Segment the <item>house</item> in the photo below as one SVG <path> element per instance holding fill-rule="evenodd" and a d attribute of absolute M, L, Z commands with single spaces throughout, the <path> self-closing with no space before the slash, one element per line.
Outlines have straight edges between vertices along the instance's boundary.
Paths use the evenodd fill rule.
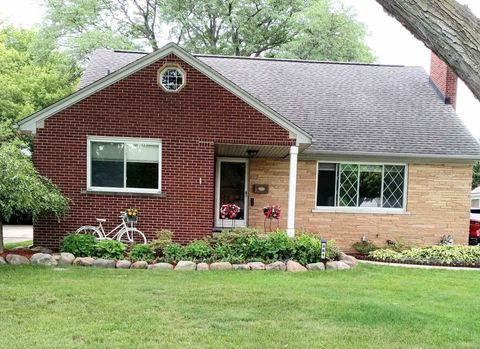
<path fill-rule="evenodd" d="M 480 187 L 476 187 L 476 188 L 472 190 L 470 195 L 471 203 L 471 208 L 480 208 Z"/>
<path fill-rule="evenodd" d="M 158 229 L 173 229 L 177 241 L 185 243 L 232 225 L 264 228 L 263 207 L 272 203 L 283 208 L 279 226 L 291 235 L 305 230 L 333 240 L 346 249 L 364 236 L 382 245 L 388 238 L 418 245 L 437 244 L 443 234 L 452 234 L 456 243 L 467 244 L 472 162 L 480 157 L 480 146 L 455 113 L 456 78 L 443 62 L 433 55 L 431 77 L 420 67 L 217 56 L 189 54 L 175 44 L 169 44 L 150 54 L 120 51 L 99 50 L 94 53 L 76 92 L 53 105 L 19 122 L 20 129 L 34 133 L 34 161 L 40 173 L 52 179 L 72 201 L 70 214 L 59 222 L 53 217 L 42 217 L 34 226 L 34 243 L 56 248 L 63 236 L 82 225 L 95 223 L 95 217 L 107 218 L 107 229 L 117 225 L 119 212 L 131 206 L 140 210 L 139 228 L 151 239 Z M 235 220 L 220 219 L 219 207 L 225 203 L 236 203 L 242 210 Z"/>

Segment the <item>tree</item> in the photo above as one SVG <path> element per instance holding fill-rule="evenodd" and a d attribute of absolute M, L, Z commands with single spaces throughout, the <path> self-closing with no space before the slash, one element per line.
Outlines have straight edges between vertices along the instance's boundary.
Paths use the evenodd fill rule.
<path fill-rule="evenodd" d="M 341 7 L 338 0 L 163 0 L 47 0 L 47 19 L 44 27 L 58 37 L 57 41 L 67 47 L 73 47 L 77 59 L 83 59 L 94 48 L 141 48 L 149 50 L 157 50 L 161 45 L 160 38 L 169 36 L 190 52 L 247 56 L 259 56 L 264 55 L 282 57 L 339 60 L 371 61 L 373 56 L 364 42 L 365 32 L 364 27 L 355 21 L 351 10 Z M 162 24 L 171 28 L 169 33 L 162 33 Z"/>
<path fill-rule="evenodd" d="M 52 42 L 41 39 L 38 33 L 34 31 L 7 26 L 0 28 L 0 140 L 4 138 L 5 134 L 14 122 L 32 113 L 50 105 L 73 91 L 80 71 L 76 65 L 66 54 L 58 52 L 53 46 Z"/>
<path fill-rule="evenodd" d="M 468 7 L 460 4 L 454 0 L 377 0 L 389 14 L 394 17 L 438 56 L 443 59 L 466 84 L 475 96 L 480 100 L 480 56 L 479 52 L 480 42 L 480 21 L 471 11 Z"/>
<path fill-rule="evenodd" d="M 472 189 L 474 189 L 479 186 L 480 186 L 480 161 L 476 161 L 473 165 L 472 185 Z"/>
<path fill-rule="evenodd" d="M 371 50 L 365 43 L 366 29 L 364 25 L 356 20 L 351 8 L 345 7 L 342 3 L 329 0 L 312 1 L 310 6 L 296 16 L 295 21 L 295 26 L 297 34 L 295 39 L 281 46 L 275 56 L 290 58 L 323 60 L 338 61 L 350 61 L 373 62 L 375 58 Z"/>
<path fill-rule="evenodd" d="M 0 144 L 0 253 L 3 252 L 3 223 L 8 221 L 13 214 L 30 214 L 34 221 L 39 217 L 45 215 L 54 215 L 58 218 L 63 215 L 68 211 L 68 201 L 51 181 L 44 177 L 39 175 L 32 162 L 29 156 L 24 154 L 25 145 L 18 141 Z"/>

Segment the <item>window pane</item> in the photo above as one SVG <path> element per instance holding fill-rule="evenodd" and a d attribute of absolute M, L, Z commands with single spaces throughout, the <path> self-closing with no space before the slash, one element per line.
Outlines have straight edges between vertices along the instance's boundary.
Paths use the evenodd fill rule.
<path fill-rule="evenodd" d="M 335 206 L 335 196 L 336 192 L 335 188 L 336 180 L 336 164 L 328 164 L 318 163 L 318 172 L 317 195 L 317 201 L 316 206 Z"/>
<path fill-rule="evenodd" d="M 159 145 L 137 144 L 125 143 L 126 151 L 127 171 L 127 188 L 135 188 L 158 189 L 159 169 Z"/>
<path fill-rule="evenodd" d="M 359 190 L 359 207 L 381 207 L 381 194 L 382 172 L 382 166 L 376 165 L 360 165 Z"/>
<path fill-rule="evenodd" d="M 245 163 L 235 162 L 222 162 L 220 169 L 220 207 L 225 204 L 234 204 L 240 207 L 240 211 L 236 217 L 237 220 L 241 220 L 245 218 L 245 184 L 246 168 Z M 222 218 L 220 213 L 219 218 Z"/>
<path fill-rule="evenodd" d="M 383 201 L 383 208 L 403 208 L 404 190 L 405 170 L 405 166 L 389 165 L 384 166 L 384 178 Z"/>
<path fill-rule="evenodd" d="M 123 143 L 101 142 L 91 142 L 91 185 L 98 187 L 124 187 L 123 169 L 124 157 Z"/>
<path fill-rule="evenodd" d="M 352 164 L 340 164 L 340 169 L 339 192 L 339 199 L 338 206 L 342 206 L 353 207 L 357 206 L 357 199 L 358 195 L 357 191 L 358 177 L 358 165 Z"/>

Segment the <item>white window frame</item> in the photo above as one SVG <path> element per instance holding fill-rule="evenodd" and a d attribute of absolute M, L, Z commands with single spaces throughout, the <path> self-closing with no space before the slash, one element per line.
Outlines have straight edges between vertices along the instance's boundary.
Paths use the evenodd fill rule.
<path fill-rule="evenodd" d="M 125 137 L 90 136 L 87 136 L 87 191 L 115 192 L 124 193 L 146 193 L 157 194 L 161 193 L 162 163 L 162 143 L 160 139 L 149 139 Z M 99 187 L 91 185 L 91 142 L 129 143 L 132 144 L 139 144 L 156 145 L 159 147 L 158 170 L 158 189 L 134 188 L 126 188 L 126 159 L 124 158 L 124 188 L 114 187 Z"/>
<path fill-rule="evenodd" d="M 311 212 L 327 212 L 350 213 L 368 213 L 391 214 L 406 214 L 407 213 L 408 175 L 408 163 L 380 162 L 368 162 L 346 161 L 326 161 L 321 161 L 317 161 L 316 166 L 316 175 L 314 208 Z M 382 196 L 381 200 L 383 206 L 383 178 L 384 166 L 405 166 L 405 171 L 403 187 L 403 199 L 402 208 L 366 207 L 355 207 L 333 206 L 317 206 L 318 184 L 318 178 L 319 164 L 322 163 L 337 164 L 368 165 L 378 165 L 382 166 L 382 182 L 381 186 Z M 337 203 L 338 197 L 337 199 L 340 171 L 336 171 L 335 192 L 335 206 Z"/>

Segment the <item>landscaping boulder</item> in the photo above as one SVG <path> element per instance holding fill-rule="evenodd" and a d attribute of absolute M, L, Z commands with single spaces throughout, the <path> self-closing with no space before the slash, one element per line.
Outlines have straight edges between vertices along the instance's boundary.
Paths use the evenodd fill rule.
<path fill-rule="evenodd" d="M 126 260 L 120 260 L 116 262 L 116 268 L 119 269 L 129 269 L 131 267 L 132 263 L 130 261 Z"/>
<path fill-rule="evenodd" d="M 297 262 L 291 260 L 287 262 L 286 267 L 286 271 L 291 272 L 306 272 L 307 270 L 306 268 Z"/>
<path fill-rule="evenodd" d="M 28 264 L 31 262 L 26 257 L 19 255 L 13 254 L 9 254 L 6 256 L 6 260 L 9 264 L 14 265 L 19 265 Z"/>
<path fill-rule="evenodd" d="M 50 254 L 42 253 L 37 253 L 33 255 L 32 255 L 30 260 L 31 264 L 37 265 L 52 266 L 56 266 L 57 262 L 54 257 Z"/>
<path fill-rule="evenodd" d="M 278 261 L 266 265 L 265 268 L 266 270 L 271 271 L 284 271 L 286 270 L 286 266 L 285 263 Z"/>
<path fill-rule="evenodd" d="M 59 257 L 58 262 L 59 265 L 64 266 L 70 265 L 74 262 L 75 258 L 75 257 L 73 254 L 69 253 L 60 253 Z"/>
<path fill-rule="evenodd" d="M 148 263 L 145 261 L 139 261 L 132 263 L 130 268 L 133 269 L 147 269 L 148 267 Z"/>
<path fill-rule="evenodd" d="M 179 261 L 175 268 L 175 270 L 184 271 L 191 271 L 196 269 L 196 265 L 194 262 L 188 261 Z"/>
<path fill-rule="evenodd" d="M 196 270 L 201 271 L 208 271 L 209 269 L 209 265 L 206 263 L 199 263 L 198 265 L 197 263 Z"/>
<path fill-rule="evenodd" d="M 350 269 L 350 266 L 342 261 L 330 261 L 326 263 L 326 269 L 329 270 L 343 270 Z"/>
<path fill-rule="evenodd" d="M 38 246 L 36 246 L 32 248 L 31 247 L 31 251 L 37 252 L 45 254 L 52 254 L 53 251 L 50 249 L 46 247 Z"/>
<path fill-rule="evenodd" d="M 261 262 L 250 262 L 248 264 L 251 270 L 265 270 L 265 264 Z"/>
<path fill-rule="evenodd" d="M 95 259 L 93 263 L 93 267 L 106 268 L 115 268 L 116 266 L 116 262 L 113 260 L 112 260 L 100 258 L 99 259 Z"/>
<path fill-rule="evenodd" d="M 357 259 L 354 257 L 346 254 L 342 252 L 341 254 L 340 252 L 340 258 L 338 259 L 351 267 L 355 267 L 358 263 Z"/>
<path fill-rule="evenodd" d="M 323 263 L 319 262 L 317 263 L 313 263 L 307 264 L 306 268 L 310 271 L 321 271 L 325 270 L 325 265 Z"/>
<path fill-rule="evenodd" d="M 233 264 L 232 266 L 233 270 L 250 270 L 250 266 L 247 264 Z"/>
<path fill-rule="evenodd" d="M 73 265 L 83 266 L 87 266 L 89 267 L 93 265 L 94 261 L 95 260 L 91 257 L 78 257 L 73 261 Z"/>
<path fill-rule="evenodd" d="M 7 263 L 3 257 L 1 255 L 0 258 L 0 265 L 4 265 L 7 264 Z"/>
<path fill-rule="evenodd" d="M 148 268 L 149 269 L 168 270 L 173 270 L 173 266 L 171 264 L 167 263 L 157 263 L 155 264 L 149 265 Z"/>
<path fill-rule="evenodd" d="M 232 264 L 228 262 L 215 262 L 210 265 L 210 270 L 229 270 L 233 269 Z"/>

